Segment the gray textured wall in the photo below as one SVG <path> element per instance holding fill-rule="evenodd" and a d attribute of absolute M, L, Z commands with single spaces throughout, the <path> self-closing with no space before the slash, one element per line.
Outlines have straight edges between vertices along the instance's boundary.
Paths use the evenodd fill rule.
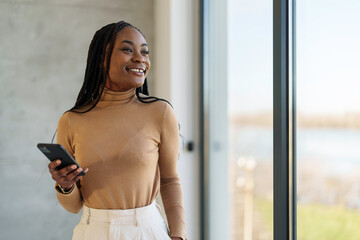
<path fill-rule="evenodd" d="M 50 142 L 57 125 L 57 121 L 63 112 L 74 104 L 75 99 L 82 83 L 86 60 L 87 49 L 95 31 L 105 24 L 123 19 L 140 28 L 144 33 L 151 48 L 152 44 L 153 16 L 152 0 L 13 0 L 0 0 L 0 168 L 0 239 L 48 239 L 71 239 L 73 227 L 80 218 L 80 214 L 76 215 L 66 212 L 57 202 L 53 186 L 54 184 L 47 170 L 48 161 L 36 148 L 37 142 Z"/>

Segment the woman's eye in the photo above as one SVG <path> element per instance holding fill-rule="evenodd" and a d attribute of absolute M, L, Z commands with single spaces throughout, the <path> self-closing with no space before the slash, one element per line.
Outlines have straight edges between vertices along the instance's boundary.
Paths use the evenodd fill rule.
<path fill-rule="evenodd" d="M 122 51 L 128 52 L 132 52 L 132 50 L 128 48 L 123 48 Z"/>
<path fill-rule="evenodd" d="M 143 52 L 142 50 L 142 54 L 147 55 L 149 54 L 149 51 L 148 50 L 144 50 Z"/>

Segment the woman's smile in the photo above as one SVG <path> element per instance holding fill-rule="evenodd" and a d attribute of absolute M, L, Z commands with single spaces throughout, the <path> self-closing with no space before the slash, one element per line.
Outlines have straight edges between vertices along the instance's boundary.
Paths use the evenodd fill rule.
<path fill-rule="evenodd" d="M 145 67 L 127 67 L 126 69 L 129 73 L 134 74 L 137 76 L 144 76 L 146 72 L 146 71 Z"/>

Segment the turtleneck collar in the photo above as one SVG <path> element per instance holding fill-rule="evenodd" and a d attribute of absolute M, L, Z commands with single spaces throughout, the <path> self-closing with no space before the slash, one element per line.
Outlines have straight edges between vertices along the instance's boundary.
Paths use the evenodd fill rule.
<path fill-rule="evenodd" d="M 122 101 L 127 102 L 131 100 L 135 95 L 135 93 L 136 89 L 131 89 L 127 91 L 123 92 L 118 91 L 114 91 L 105 87 L 102 95 L 100 101 Z"/>

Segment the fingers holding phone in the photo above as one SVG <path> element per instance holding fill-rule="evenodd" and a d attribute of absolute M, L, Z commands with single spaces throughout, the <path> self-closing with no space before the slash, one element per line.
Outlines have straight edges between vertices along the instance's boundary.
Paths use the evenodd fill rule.
<path fill-rule="evenodd" d="M 48 166 L 50 174 L 52 175 L 53 180 L 54 180 L 66 190 L 68 190 L 72 188 L 73 184 L 74 184 L 80 179 L 84 172 L 86 173 L 88 171 L 88 167 L 83 169 L 75 164 L 69 165 L 60 169 L 56 168 L 61 165 L 61 161 L 62 160 L 58 159 L 50 162 Z"/>
<path fill-rule="evenodd" d="M 65 149 L 62 145 L 58 144 L 39 143 L 37 146 L 42 153 L 51 161 L 48 167 L 53 179 L 65 190 L 70 190 L 73 186 L 80 178 L 80 177 L 85 175 L 88 170 L 87 168 L 83 169 L 75 160 Z"/>

